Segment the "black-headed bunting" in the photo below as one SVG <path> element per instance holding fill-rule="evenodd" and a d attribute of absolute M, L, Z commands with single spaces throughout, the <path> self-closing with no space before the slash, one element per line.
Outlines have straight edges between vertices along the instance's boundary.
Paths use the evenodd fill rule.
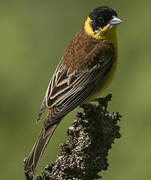
<path fill-rule="evenodd" d="M 118 17 L 116 11 L 111 8 L 106 6 L 102 6 L 95 9 L 91 12 L 84 22 L 81 31 L 75 35 L 69 44 L 49 83 L 44 99 L 41 106 L 37 121 L 39 122 L 45 109 L 48 109 L 48 113 L 45 119 L 42 129 L 38 138 L 34 145 L 32 150 L 25 162 L 25 172 L 32 172 L 34 173 L 38 165 L 40 159 L 46 147 L 56 128 L 63 117 L 84 101 L 100 96 L 101 92 L 109 85 L 113 78 L 116 70 L 117 64 L 117 58 L 118 54 L 117 49 L 117 34 L 116 36 L 117 25 L 122 22 Z"/>

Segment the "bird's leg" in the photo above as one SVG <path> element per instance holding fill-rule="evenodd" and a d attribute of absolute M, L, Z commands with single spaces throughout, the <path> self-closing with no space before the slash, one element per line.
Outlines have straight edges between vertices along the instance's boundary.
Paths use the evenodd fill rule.
<path fill-rule="evenodd" d="M 106 97 L 96 98 L 90 101 L 94 102 L 98 102 L 99 103 L 99 107 L 106 111 L 107 110 L 108 102 L 111 101 L 112 95 L 112 94 L 107 95 Z"/>

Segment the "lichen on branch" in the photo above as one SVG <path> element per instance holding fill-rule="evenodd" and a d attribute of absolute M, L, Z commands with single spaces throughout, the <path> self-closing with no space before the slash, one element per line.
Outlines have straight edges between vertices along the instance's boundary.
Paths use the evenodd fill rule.
<path fill-rule="evenodd" d="M 108 153 L 111 148 L 113 143 L 116 138 L 120 138 L 120 131 L 119 133 L 120 128 L 117 124 L 121 116 L 117 113 L 108 112 L 107 107 L 108 103 L 111 99 L 111 95 L 109 95 L 104 98 L 94 99 L 99 102 L 98 105 L 94 104 L 82 104 L 81 106 L 85 112 L 78 112 L 72 126 L 68 128 L 67 133 L 67 138 L 65 143 L 61 144 L 61 153 L 57 156 L 56 161 L 51 163 L 45 167 L 45 171 L 43 172 L 41 176 L 37 176 L 35 180 L 93 180 L 101 178 L 98 174 L 103 170 L 107 170 L 108 166 Z M 30 175 L 26 173 L 26 180 L 33 180 L 34 178 Z"/>

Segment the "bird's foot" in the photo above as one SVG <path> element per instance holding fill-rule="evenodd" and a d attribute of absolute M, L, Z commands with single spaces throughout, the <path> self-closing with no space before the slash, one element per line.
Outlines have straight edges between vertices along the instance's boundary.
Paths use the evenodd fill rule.
<path fill-rule="evenodd" d="M 98 102 L 99 103 L 99 107 L 104 110 L 107 111 L 108 102 L 111 101 L 112 95 L 112 94 L 107 95 L 106 97 L 96 98 L 90 101 L 94 102 Z"/>

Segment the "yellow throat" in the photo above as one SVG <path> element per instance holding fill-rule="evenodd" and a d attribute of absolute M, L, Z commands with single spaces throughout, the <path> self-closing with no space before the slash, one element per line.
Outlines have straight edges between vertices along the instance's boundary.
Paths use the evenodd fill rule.
<path fill-rule="evenodd" d="M 111 82 L 115 74 L 117 66 L 117 39 L 116 30 L 116 26 L 112 26 L 108 25 L 94 32 L 90 25 L 92 20 L 88 17 L 85 22 L 84 27 L 86 33 L 96 39 L 101 40 L 105 43 L 110 43 L 114 46 L 115 56 L 115 61 L 112 67 L 112 68 L 108 74 L 104 79 L 100 85 L 93 94 L 93 95 L 90 96 L 84 101 L 87 102 L 96 97 L 99 97 L 102 92 L 106 89 Z"/>
<path fill-rule="evenodd" d="M 116 26 L 113 26 L 107 25 L 102 28 L 101 28 L 94 32 L 91 26 L 91 24 L 90 26 L 92 20 L 88 17 L 85 22 L 84 27 L 86 33 L 94 38 L 99 40 L 103 40 L 103 42 L 105 42 L 112 43 L 115 48 L 116 50 L 117 48 L 117 41 L 116 30 Z"/>

